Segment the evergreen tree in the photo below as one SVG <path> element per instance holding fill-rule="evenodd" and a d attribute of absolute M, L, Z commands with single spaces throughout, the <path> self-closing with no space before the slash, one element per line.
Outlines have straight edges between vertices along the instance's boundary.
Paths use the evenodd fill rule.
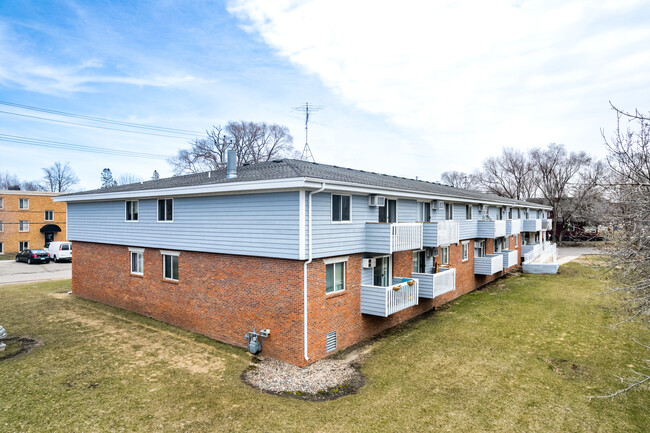
<path fill-rule="evenodd" d="M 108 168 L 104 168 L 101 175 L 102 188 L 107 188 L 112 187 L 117 185 L 117 183 L 114 179 L 111 170 Z"/>
<path fill-rule="evenodd" d="M 159 173 L 158 174 L 157 170 L 154 170 L 152 177 L 152 180 L 156 180 L 160 178 Z"/>

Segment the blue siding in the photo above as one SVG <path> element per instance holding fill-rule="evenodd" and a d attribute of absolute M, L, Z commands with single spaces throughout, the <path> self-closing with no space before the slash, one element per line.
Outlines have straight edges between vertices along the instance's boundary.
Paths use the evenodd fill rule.
<path fill-rule="evenodd" d="M 125 201 L 68 203 L 68 238 L 72 240 L 176 250 L 182 250 L 299 259 L 299 198 L 297 191 L 260 194 L 174 198 L 174 222 L 157 223 L 157 201 L 153 199 L 139 200 L 139 222 L 125 222 Z"/>
<path fill-rule="evenodd" d="M 417 215 L 418 205 L 416 200 L 398 199 L 397 209 L 398 213 L 397 222 L 417 222 L 418 218 Z"/>

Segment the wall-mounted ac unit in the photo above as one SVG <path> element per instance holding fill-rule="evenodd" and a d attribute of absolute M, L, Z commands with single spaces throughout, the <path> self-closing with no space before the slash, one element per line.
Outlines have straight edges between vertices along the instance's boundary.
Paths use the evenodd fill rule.
<path fill-rule="evenodd" d="M 431 257 L 433 256 L 433 252 L 434 248 L 428 247 L 430 248 L 426 248 L 425 251 L 426 257 Z"/>
<path fill-rule="evenodd" d="M 365 268 L 372 268 L 376 267 L 376 258 L 363 258 L 362 261 L 362 267 Z"/>
<path fill-rule="evenodd" d="M 381 196 L 372 195 L 370 196 L 369 197 L 369 206 L 374 207 L 380 206 L 384 206 L 385 204 L 385 197 Z"/>

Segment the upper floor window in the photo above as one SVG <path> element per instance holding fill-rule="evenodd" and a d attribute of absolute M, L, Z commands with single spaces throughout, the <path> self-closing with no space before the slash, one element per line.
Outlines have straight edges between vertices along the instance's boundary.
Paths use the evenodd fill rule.
<path fill-rule="evenodd" d="M 469 248 L 469 241 L 463 241 L 462 244 L 462 261 L 466 261 L 468 260 Z"/>
<path fill-rule="evenodd" d="M 473 216 L 473 206 L 471 205 L 466 205 L 466 220 L 472 220 Z"/>
<path fill-rule="evenodd" d="M 349 222 L 351 218 L 350 217 L 351 211 L 350 213 L 351 196 L 347 195 L 342 195 L 332 194 L 332 206 L 331 204 L 332 213 L 331 218 L 332 222 Z"/>
<path fill-rule="evenodd" d="M 345 290 L 345 277 L 346 261 L 338 261 L 340 262 L 330 263 L 326 264 L 326 294 L 334 293 Z"/>
<path fill-rule="evenodd" d="M 169 221 L 173 221 L 173 214 L 174 200 L 171 198 L 167 199 L 160 199 L 157 201 L 158 205 L 158 221 L 160 222 Z"/>
<path fill-rule="evenodd" d="M 529 212 L 527 209 L 524 213 L 524 215 L 525 219 L 529 219 Z"/>
<path fill-rule="evenodd" d="M 485 257 L 485 240 L 478 240 L 474 242 L 474 245 L 475 257 Z"/>
<path fill-rule="evenodd" d="M 45 210 L 44 213 L 44 220 L 47 221 L 53 221 L 54 219 L 53 211 L 51 210 Z"/>
<path fill-rule="evenodd" d="M 125 202 L 126 221 L 138 221 L 139 213 L 139 201 L 137 200 L 133 200 L 129 201 Z M 160 221 L 160 217 L 159 215 L 159 219 Z"/>
<path fill-rule="evenodd" d="M 19 231 L 22 232 L 28 232 L 29 230 L 29 221 L 23 220 L 19 222 Z"/>
<path fill-rule="evenodd" d="M 418 221 L 423 222 L 430 222 L 431 220 L 431 203 L 429 202 L 418 202 Z"/>
<path fill-rule="evenodd" d="M 19 209 L 29 209 L 29 199 L 27 198 L 20 198 L 19 201 Z"/>
<path fill-rule="evenodd" d="M 441 264 L 446 265 L 450 264 L 449 263 L 449 246 L 445 246 L 440 248 L 440 252 Z"/>
<path fill-rule="evenodd" d="M 386 199 L 384 205 L 379 207 L 379 222 L 388 223 L 393 223 L 397 222 L 397 201 L 395 200 Z"/>
<path fill-rule="evenodd" d="M 507 248 L 505 248 L 505 239 L 504 237 L 500 237 L 495 240 L 495 248 L 496 252 L 500 252 Z"/>
<path fill-rule="evenodd" d="M 497 210 L 497 214 L 498 220 L 503 220 L 504 218 L 504 208 L 502 207 L 498 207 Z"/>
<path fill-rule="evenodd" d="M 453 220 L 453 203 L 445 203 L 445 219 L 448 220 Z"/>
<path fill-rule="evenodd" d="M 537 210 L 537 219 L 540 219 L 542 217 L 541 212 L 541 210 Z"/>

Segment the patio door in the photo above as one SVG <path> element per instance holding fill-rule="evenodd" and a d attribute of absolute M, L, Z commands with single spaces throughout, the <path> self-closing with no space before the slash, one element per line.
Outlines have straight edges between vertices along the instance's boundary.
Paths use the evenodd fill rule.
<path fill-rule="evenodd" d="M 379 206 L 379 215 L 378 222 L 383 223 L 393 223 L 397 222 L 397 201 L 395 200 L 386 199 L 384 206 Z"/>
<path fill-rule="evenodd" d="M 387 286 L 391 284 L 391 256 L 385 256 L 381 257 L 376 257 L 376 265 L 374 269 L 374 274 L 373 285 L 378 286 Z"/>

